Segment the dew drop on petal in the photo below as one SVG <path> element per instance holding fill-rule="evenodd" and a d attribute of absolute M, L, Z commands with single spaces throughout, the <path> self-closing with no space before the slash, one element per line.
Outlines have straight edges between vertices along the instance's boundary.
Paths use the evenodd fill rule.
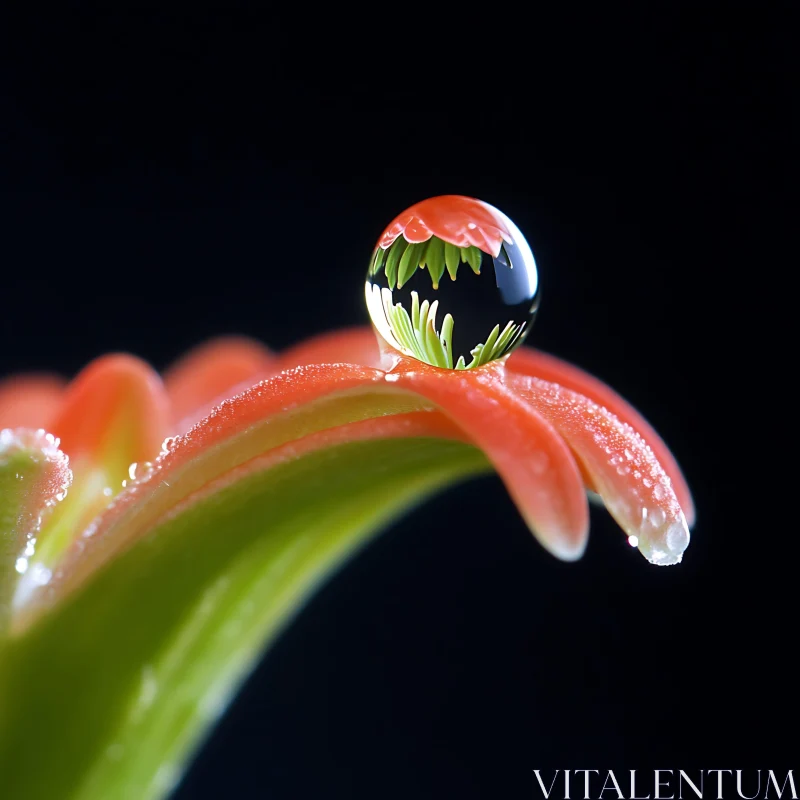
<path fill-rule="evenodd" d="M 161 455 L 166 455 L 172 451 L 175 446 L 177 442 L 177 437 L 170 436 L 164 439 L 161 445 Z"/>
<path fill-rule="evenodd" d="M 523 341 L 534 322 L 539 302 L 538 272 L 531 248 L 515 224 L 501 211 L 481 201 L 457 196 L 435 197 L 410 207 L 386 228 L 371 256 L 364 292 L 371 319 L 381 339 L 406 355 L 441 368 L 470 368 L 504 357 Z"/>
<path fill-rule="evenodd" d="M 683 512 L 679 512 L 678 518 L 667 524 L 666 514 L 660 509 L 654 509 L 643 519 L 641 535 L 638 539 L 638 546 L 643 555 L 653 564 L 666 566 L 680 563 L 690 542 L 690 535 Z"/>

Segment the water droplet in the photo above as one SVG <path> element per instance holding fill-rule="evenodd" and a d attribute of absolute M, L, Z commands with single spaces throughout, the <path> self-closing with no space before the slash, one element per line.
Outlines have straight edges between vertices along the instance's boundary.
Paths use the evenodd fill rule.
<path fill-rule="evenodd" d="M 138 466 L 137 462 L 134 462 L 129 465 L 128 471 L 129 479 L 134 481 L 136 478 L 137 466 Z"/>
<path fill-rule="evenodd" d="M 43 586 L 50 582 L 52 575 L 52 571 L 41 563 L 35 563 L 28 573 L 31 583 L 37 586 Z"/>
<path fill-rule="evenodd" d="M 365 288 L 367 306 L 376 331 L 391 347 L 419 360 L 445 369 L 475 367 L 505 356 L 523 341 L 534 321 L 539 303 L 538 274 L 532 251 L 516 225 L 499 210 L 477 199 L 455 196 L 426 199 L 399 215 L 384 231 L 370 261 Z"/>
<path fill-rule="evenodd" d="M 18 573 L 23 574 L 27 571 L 28 565 L 28 559 L 24 557 L 21 557 L 16 560 L 15 564 L 15 568 Z"/>
<path fill-rule="evenodd" d="M 638 537 L 634 535 L 630 535 L 627 540 L 629 545 L 634 548 L 638 547 L 639 541 Z"/>
<path fill-rule="evenodd" d="M 640 539 L 640 550 L 651 563 L 662 566 L 679 564 L 682 560 L 683 554 L 690 542 L 690 534 L 683 514 L 679 513 L 677 519 L 673 518 L 668 522 L 666 514 L 660 509 L 650 510 L 646 524 L 643 522 Z"/>
<path fill-rule="evenodd" d="M 659 565 L 665 563 L 668 556 L 667 552 L 657 549 L 653 549 L 650 556 L 650 561 L 654 564 Z"/>
<path fill-rule="evenodd" d="M 666 540 L 667 546 L 671 552 L 678 554 L 683 553 L 688 546 L 690 539 L 690 535 L 687 526 L 680 522 L 676 522 L 667 529 Z"/>
<path fill-rule="evenodd" d="M 161 445 L 161 455 L 166 455 L 172 451 L 177 443 L 178 437 L 173 437 L 171 436 L 164 439 Z"/>
<path fill-rule="evenodd" d="M 113 496 L 113 489 L 110 487 L 104 487 L 103 492 L 104 496 L 109 497 Z"/>

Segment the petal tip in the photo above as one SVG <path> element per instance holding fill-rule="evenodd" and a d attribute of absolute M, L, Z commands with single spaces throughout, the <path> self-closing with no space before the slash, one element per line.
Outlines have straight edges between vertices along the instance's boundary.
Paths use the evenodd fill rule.
<path fill-rule="evenodd" d="M 639 538 L 637 543 L 640 551 L 650 563 L 659 566 L 669 566 L 681 563 L 684 553 L 689 545 L 691 537 L 686 519 L 681 511 L 679 518 L 657 532 L 656 535 Z"/>
<path fill-rule="evenodd" d="M 560 544 L 556 546 L 549 545 L 547 548 L 551 554 L 560 560 L 566 562 L 575 562 L 579 560 L 584 556 L 586 548 L 586 541 L 582 541 L 578 546 Z"/>
<path fill-rule="evenodd" d="M 533 533 L 538 542 L 543 546 L 546 551 L 559 560 L 565 562 L 576 562 L 584 556 L 588 543 L 589 533 L 588 516 L 585 527 L 579 531 L 550 531 L 544 534 L 534 526 L 531 520 L 527 520 L 529 528 Z"/>

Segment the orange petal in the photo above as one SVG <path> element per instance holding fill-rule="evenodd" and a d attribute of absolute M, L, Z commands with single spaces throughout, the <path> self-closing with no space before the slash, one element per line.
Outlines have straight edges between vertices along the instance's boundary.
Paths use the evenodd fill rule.
<path fill-rule="evenodd" d="M 637 546 L 652 563 L 663 565 L 679 563 L 689 542 L 689 533 L 686 521 L 669 479 L 653 451 L 630 425 L 622 422 L 608 410 L 582 395 L 556 384 L 536 378 L 508 373 L 505 377 L 506 383 L 516 396 L 522 397 L 535 409 L 551 422 L 576 454 L 591 478 L 593 487 L 599 493 L 610 513 L 629 536 L 631 544 Z"/>
<path fill-rule="evenodd" d="M 37 541 L 35 561 L 30 564 L 40 574 L 51 571 L 61 554 L 84 528 L 135 473 L 136 468 L 157 457 L 167 431 L 168 401 L 160 378 L 147 364 L 129 355 L 109 355 L 94 361 L 80 373 L 67 389 L 58 412 L 48 427 L 61 441 L 61 448 L 69 457 L 74 479 L 68 496 L 57 508 L 42 529 Z M 36 587 L 25 573 L 17 586 L 15 602 L 21 604 Z"/>
<path fill-rule="evenodd" d="M 283 352 L 279 358 L 281 369 L 287 369 L 296 366 L 327 363 L 348 363 L 376 367 L 381 366 L 381 356 L 376 336 L 371 327 L 363 326 L 349 328 L 321 334 L 305 340 L 301 343 Z"/>
<path fill-rule="evenodd" d="M 507 361 L 507 371 L 530 376 L 561 385 L 587 397 L 607 409 L 622 422 L 633 427 L 651 448 L 656 458 L 670 478 L 675 493 L 690 527 L 695 523 L 695 508 L 688 485 L 674 457 L 667 446 L 650 425 L 632 406 L 603 382 L 580 369 L 551 355 L 525 347 L 515 350 Z"/>
<path fill-rule="evenodd" d="M 467 434 L 470 440 L 483 450 L 501 477 L 527 523 L 544 547 L 561 559 L 574 560 L 582 555 L 587 541 L 589 521 L 587 503 L 579 469 L 567 445 L 549 422 L 502 384 L 502 364 L 468 371 L 443 370 L 409 359 L 403 359 L 385 378 L 399 388 L 406 388 L 432 401 Z"/>
<path fill-rule="evenodd" d="M 172 422 L 179 432 L 185 431 L 222 399 L 233 392 L 234 387 L 246 388 L 245 383 L 252 384 L 275 372 L 275 357 L 264 345 L 245 337 L 231 336 L 214 339 L 195 348 L 173 365 L 164 375 L 164 381 L 172 408 Z"/>
<path fill-rule="evenodd" d="M 224 402 L 188 432 L 170 441 L 149 471 L 125 491 L 84 531 L 80 541 L 73 544 L 59 571 L 69 583 L 57 591 L 66 591 L 80 583 L 84 576 L 144 533 L 164 514 L 210 482 L 270 451 L 326 429 L 372 417 L 393 405 L 396 413 L 406 413 L 422 405 L 420 399 L 400 395 L 384 384 L 384 372 L 353 365 L 326 365 L 299 367 L 281 373 L 254 386 Z M 380 394 L 382 389 L 398 396 L 392 403 Z M 452 426 L 440 419 L 441 430 L 452 430 Z M 426 410 L 425 415 L 441 416 Z"/>
<path fill-rule="evenodd" d="M 58 413 L 51 422 L 49 431 L 61 439 L 62 448 L 74 462 L 86 459 L 103 465 L 110 478 L 121 481 L 126 477 L 130 463 L 155 459 L 167 433 L 168 415 L 168 401 L 160 377 L 143 361 L 125 354 L 114 354 L 97 359 L 84 369 L 68 387 Z"/>
<path fill-rule="evenodd" d="M 35 429 L 47 427 L 61 400 L 66 382 L 57 376 L 44 375 L 22 375 L 12 377 L 0 382 L 0 429 L 23 427 Z"/>
<path fill-rule="evenodd" d="M 471 197 L 455 195 L 444 195 L 426 199 L 410 207 L 400 214 L 387 226 L 377 244 L 386 250 L 401 233 L 410 242 L 426 241 L 432 234 L 445 241 L 461 247 L 472 245 L 496 257 L 504 240 L 511 241 L 513 224 L 502 212 L 485 202 Z"/>

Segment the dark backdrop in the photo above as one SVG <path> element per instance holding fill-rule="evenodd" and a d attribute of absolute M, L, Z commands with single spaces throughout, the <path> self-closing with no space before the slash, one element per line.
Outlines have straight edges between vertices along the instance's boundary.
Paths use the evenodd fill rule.
<path fill-rule="evenodd" d="M 652 10 L 647 18 L 627 12 L 536 23 L 487 10 L 439 25 L 422 8 L 396 7 L 389 21 L 345 19 L 342 8 L 285 21 L 271 11 L 197 11 L 187 15 L 125 11 L 28 12 L 6 19 L 0 91 L 0 373 L 50 368 L 70 375 L 101 351 L 130 350 L 162 368 L 193 344 L 218 333 L 245 333 L 280 349 L 318 331 L 366 321 L 360 282 L 376 237 L 394 214 L 423 197 L 450 192 L 478 196 L 505 210 L 528 236 L 540 266 L 544 301 L 529 343 L 566 358 L 607 380 L 654 422 L 684 467 L 698 503 L 698 523 L 683 565 L 663 570 L 646 564 L 603 511 L 593 510 L 589 551 L 579 564 L 559 564 L 533 541 L 495 477 L 447 492 L 386 532 L 320 592 L 256 671 L 198 758 L 178 793 L 180 800 L 239 796 L 279 798 L 533 798 L 532 769 L 795 768 L 797 739 L 778 725 L 797 713 L 796 670 L 788 649 L 796 637 L 794 575 L 797 512 L 778 455 L 792 459 L 792 405 L 771 364 L 790 337 L 792 320 L 778 312 L 792 249 L 774 250 L 790 217 L 789 144 L 794 138 L 788 26 L 774 7 L 756 12 Z"/>

